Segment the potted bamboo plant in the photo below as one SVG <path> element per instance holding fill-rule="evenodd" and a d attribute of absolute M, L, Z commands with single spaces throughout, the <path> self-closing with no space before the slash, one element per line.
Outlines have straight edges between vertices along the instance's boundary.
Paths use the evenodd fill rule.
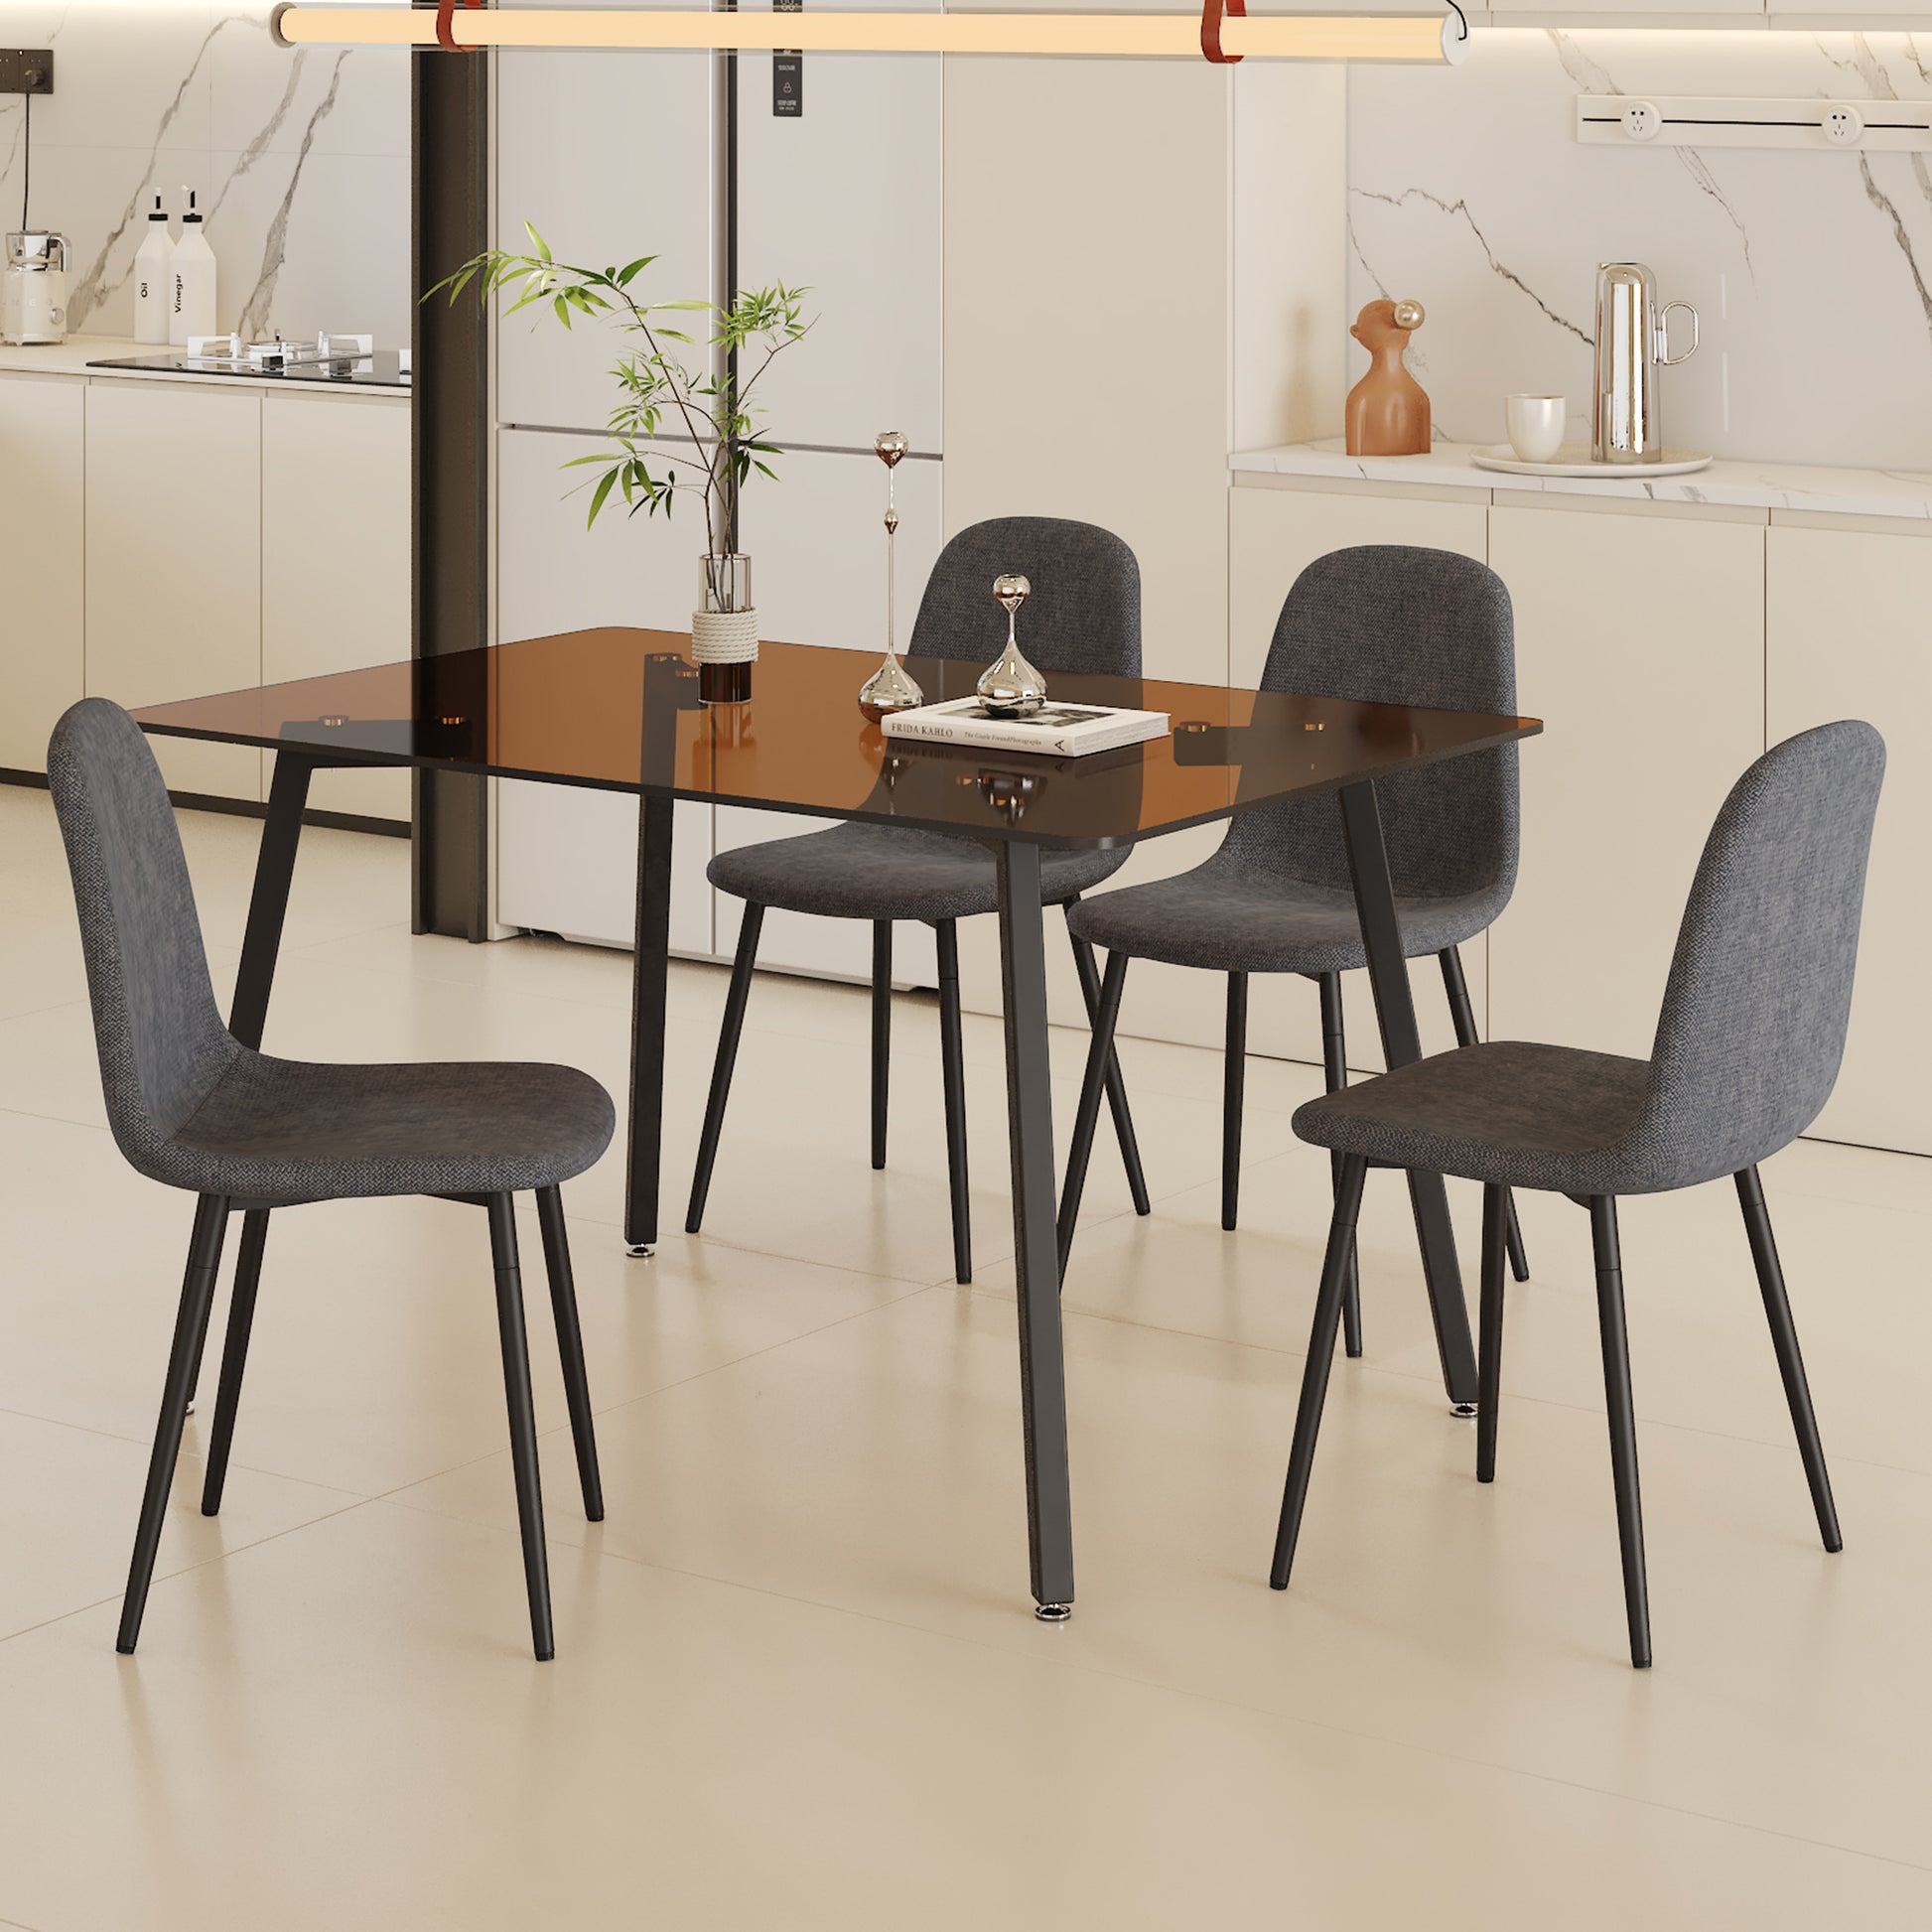
<path fill-rule="evenodd" d="M 670 513 L 679 494 L 697 495 L 703 507 L 705 546 L 691 630 L 702 695 L 709 702 L 748 698 L 759 631 L 748 557 L 738 549 L 740 495 L 753 471 L 776 481 L 768 460 L 783 455 L 764 431 L 756 389 L 774 357 L 809 333 L 801 302 L 809 290 L 781 285 L 737 291 L 728 309 L 703 299 L 641 301 L 632 287 L 657 258 L 649 255 L 599 270 L 555 261 L 539 232 L 525 224 L 534 253 L 486 250 L 430 291 L 456 301 L 474 284 L 484 302 L 500 292 L 515 295 L 505 315 L 530 309 L 570 330 L 577 320 L 612 320 L 635 345 L 624 348 L 611 373 L 621 392 L 606 425 L 612 447 L 574 460 L 564 468 L 590 467 L 588 526 L 618 497 L 628 515 Z M 701 346 L 708 352 L 697 368 L 683 358 Z M 701 337 L 682 319 L 704 317 Z M 682 446 L 656 442 L 663 433 L 682 438 Z"/>

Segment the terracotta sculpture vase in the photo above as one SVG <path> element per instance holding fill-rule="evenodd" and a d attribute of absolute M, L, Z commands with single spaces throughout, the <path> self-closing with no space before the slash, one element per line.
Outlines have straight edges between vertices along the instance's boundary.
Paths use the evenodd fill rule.
<path fill-rule="evenodd" d="M 1349 333 L 1369 351 L 1372 365 L 1349 393 L 1345 405 L 1345 437 L 1349 456 L 1426 454 L 1431 447 L 1431 405 L 1426 392 L 1404 364 L 1403 354 L 1413 331 L 1425 320 L 1420 303 L 1382 299 L 1365 305 Z"/>

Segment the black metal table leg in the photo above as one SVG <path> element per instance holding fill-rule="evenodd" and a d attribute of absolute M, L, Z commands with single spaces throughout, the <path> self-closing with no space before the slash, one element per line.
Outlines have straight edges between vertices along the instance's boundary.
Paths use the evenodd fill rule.
<path fill-rule="evenodd" d="M 1342 786 L 1337 795 L 1386 1063 L 1392 1069 L 1421 1058 L 1420 1038 L 1393 897 L 1392 884 L 1373 781 Z M 1473 1343 L 1463 1295 L 1445 1183 L 1441 1175 L 1411 1172 L 1408 1180 L 1446 1388 L 1452 1404 L 1473 1412 L 1478 1381 Z"/>
<path fill-rule="evenodd" d="M 245 1046 L 260 1047 L 280 945 L 307 797 L 316 761 L 284 749 L 276 758 L 229 1021 L 230 1032 Z"/>
<path fill-rule="evenodd" d="M 640 800 L 624 1233 L 625 1249 L 633 1257 L 650 1257 L 658 1238 L 659 1199 L 674 802 L 671 797 L 645 793 Z"/>
<path fill-rule="evenodd" d="M 1025 1434 L 1033 1594 L 1041 1620 L 1064 1621 L 1073 1601 L 1070 1495 L 1058 1266 L 1039 847 L 1007 841 L 997 848 L 1023 1419 Z"/>

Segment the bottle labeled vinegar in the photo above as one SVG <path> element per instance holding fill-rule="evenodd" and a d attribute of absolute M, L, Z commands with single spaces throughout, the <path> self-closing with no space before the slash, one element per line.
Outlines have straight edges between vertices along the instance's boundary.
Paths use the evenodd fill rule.
<path fill-rule="evenodd" d="M 195 193 L 184 188 L 188 199 L 181 237 L 172 252 L 168 342 L 173 345 L 185 345 L 191 338 L 215 334 L 216 261 L 204 232 L 203 216 L 197 208 Z"/>
<path fill-rule="evenodd" d="M 135 256 L 135 340 L 142 344 L 166 345 L 169 340 L 169 323 L 172 304 L 172 262 L 174 247 L 169 233 L 168 218 L 157 193 L 145 236 Z"/>

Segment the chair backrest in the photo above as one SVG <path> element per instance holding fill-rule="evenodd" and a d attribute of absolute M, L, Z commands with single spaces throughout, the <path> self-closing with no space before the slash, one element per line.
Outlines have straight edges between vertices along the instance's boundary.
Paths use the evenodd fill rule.
<path fill-rule="evenodd" d="M 1511 714 L 1516 710 L 1512 607 L 1502 580 L 1485 565 L 1456 553 L 1412 546 L 1358 546 L 1323 555 L 1301 572 L 1283 605 L 1260 687 L 1358 701 Z M 1376 786 L 1396 894 L 1447 897 L 1486 892 L 1494 897 L 1491 918 L 1506 904 L 1515 880 L 1519 826 L 1516 750 L 1513 745 L 1397 774 Z M 1336 803 L 1324 795 L 1240 814 L 1232 823 L 1222 853 L 1280 877 L 1345 889 L 1351 881 Z"/>
<path fill-rule="evenodd" d="M 105 699 L 88 698 L 72 706 L 57 724 L 49 748 L 49 778 L 73 884 L 107 1111 L 116 1140 L 132 1165 L 156 1174 L 158 1151 L 194 1112 L 242 1049 L 228 1032 L 215 1005 L 197 910 L 171 802 L 146 738 L 125 711 Z"/>
<path fill-rule="evenodd" d="M 993 597 L 994 580 L 1015 572 L 1029 578 L 1033 594 L 1019 615 L 1017 632 L 1024 654 L 1042 671 L 1139 677 L 1142 663 L 1140 573 L 1134 551 L 1112 532 L 1084 522 L 1036 516 L 1010 516 L 967 526 L 945 545 L 928 580 L 906 655 L 990 664 L 1004 649 L 1008 619 Z"/>
<path fill-rule="evenodd" d="M 1629 1138 L 1655 1165 L 1657 1186 L 1682 1186 L 1735 1173 L 1779 1151 L 1813 1122 L 1829 1097 L 1840 1067 L 1851 1005 L 1867 856 L 1885 762 L 1884 741 L 1869 724 L 1848 720 L 1807 731 L 1777 746 L 1753 763 L 1730 790 L 1710 834 L 1690 894 L 1662 1003 L 1645 1111 Z"/>

